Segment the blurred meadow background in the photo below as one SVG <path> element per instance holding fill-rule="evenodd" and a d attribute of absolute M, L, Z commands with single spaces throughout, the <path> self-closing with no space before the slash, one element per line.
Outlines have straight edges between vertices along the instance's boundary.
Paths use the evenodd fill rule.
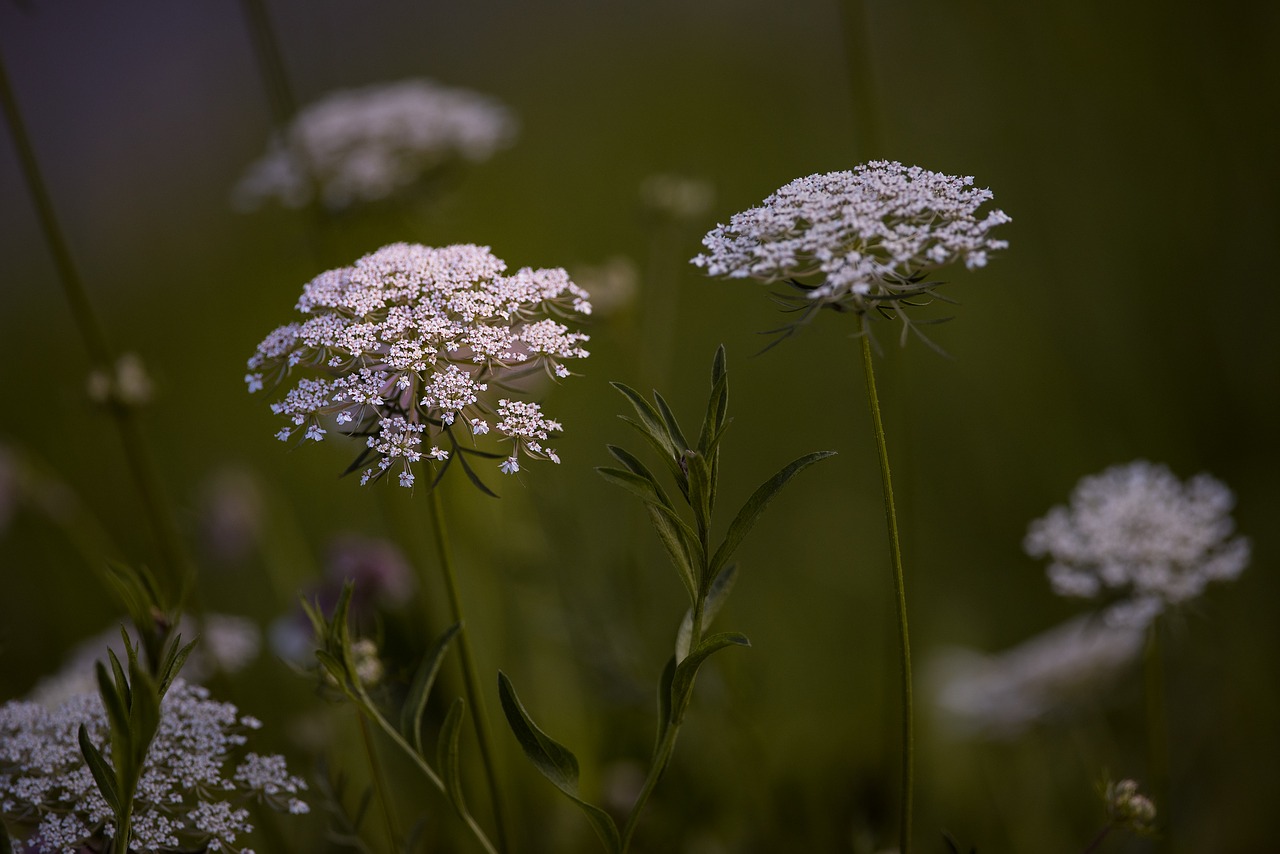
<path fill-rule="evenodd" d="M 761 356 L 762 331 L 783 323 L 762 285 L 709 279 L 689 263 L 706 232 L 794 178 L 883 158 L 974 178 L 1014 220 L 998 233 L 1011 244 L 982 271 L 947 270 L 954 321 L 929 330 L 949 359 L 883 323 L 877 365 L 899 501 L 917 677 L 917 850 L 944 851 L 943 830 L 977 851 L 1079 852 L 1105 820 L 1095 787 L 1104 774 L 1150 779 L 1140 666 L 1071 692 L 1051 716 L 999 739 L 962 731 L 936 706 L 931 664 L 956 647 L 998 653 L 1089 609 L 1052 593 L 1041 562 L 1022 551 L 1027 524 L 1065 500 L 1079 477 L 1139 458 L 1165 463 L 1182 479 L 1207 471 L 1235 490 L 1237 528 L 1253 541 L 1253 562 L 1236 583 L 1215 586 L 1170 621 L 1165 650 L 1170 775 L 1161 840 L 1110 839 L 1104 851 L 1276 851 L 1273 809 L 1280 742 L 1280 632 L 1274 520 L 1280 509 L 1280 298 L 1266 271 L 1279 234 L 1280 7 L 1268 3 L 758 2 L 367 4 L 268 0 L 289 84 L 301 105 L 340 89 L 421 76 L 495 97 L 519 120 L 513 143 L 435 192 L 348 210 L 317 226 L 305 213 L 270 205 L 249 214 L 232 208 L 232 189 L 272 134 L 272 107 L 240 4 L 30 0 L 0 4 L 0 50 L 73 255 L 113 347 L 140 355 L 156 388 L 141 424 L 196 564 L 204 607 L 271 627 L 353 542 L 384 540 L 419 564 L 434 560 L 423 494 L 336 477 L 356 452 L 342 439 L 288 451 L 262 398 L 245 394 L 244 363 L 314 275 L 395 241 L 486 244 L 511 267 L 564 267 L 588 290 L 608 266 L 628 287 L 589 323 L 591 356 L 547 396 L 565 427 L 560 466 L 532 465 L 519 479 L 486 477 L 503 497 L 490 500 L 456 477 L 442 487 L 520 851 L 597 851 L 590 827 L 527 763 L 500 717 L 493 676 L 502 667 L 541 726 L 580 756 L 584 791 L 600 802 L 628 789 L 652 742 L 653 687 L 686 604 L 636 501 L 596 476 L 608 443 L 641 449 L 609 380 L 661 391 L 691 426 L 702 416 L 712 352 L 728 348 L 732 424 L 721 453 L 725 513 L 786 462 L 815 449 L 840 451 L 787 487 L 742 549 L 736 593 L 717 624 L 747 633 L 754 647 L 717 656 L 705 669 L 673 762 L 638 830 L 637 852 L 879 851 L 893 846 L 897 806 L 896 642 L 879 476 L 851 321 L 833 313 Z M 7 132 L 0 135 L 0 383 L 5 403 L 0 476 L 0 700 L 23 696 L 80 644 L 125 618 L 56 522 L 60 513 L 96 518 L 110 558 L 158 562 L 110 421 L 85 395 L 88 366 Z M 350 709 L 332 709 L 264 643 L 264 652 L 217 691 L 267 724 L 259 737 L 309 779 L 322 752 L 363 786 L 364 765 L 350 742 Z M 446 626 L 442 594 L 429 586 L 386 616 L 388 644 L 419 645 Z M 428 850 L 465 850 L 443 799 L 415 781 L 396 793 L 403 815 L 428 815 Z M 321 850 L 326 815 L 280 818 L 293 850 Z M 655 202 L 655 175 L 701 182 L 687 209 Z M 16 458 L 43 471 L 40 500 L 14 485 Z"/>

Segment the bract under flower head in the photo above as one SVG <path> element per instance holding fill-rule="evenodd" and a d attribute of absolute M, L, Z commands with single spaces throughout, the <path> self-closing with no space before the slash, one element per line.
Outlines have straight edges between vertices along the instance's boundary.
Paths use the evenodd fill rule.
<path fill-rule="evenodd" d="M 558 320 L 591 313 L 588 295 L 561 269 L 523 269 L 505 276 L 506 265 L 486 247 L 465 244 L 438 248 L 403 243 L 387 246 L 358 260 L 353 266 L 322 273 L 306 285 L 297 306 L 304 318 L 270 332 L 249 362 L 248 391 L 277 386 L 296 374 L 302 374 L 272 409 L 288 421 L 277 437 L 323 440 L 328 422 L 365 440 L 378 465 L 364 472 L 364 483 L 399 465 L 401 485 L 413 485 L 411 466 L 425 455 L 443 461 L 458 453 L 475 453 L 457 442 L 460 430 L 476 435 L 490 433 L 489 419 L 498 415 L 491 431 L 512 443 L 509 460 L 523 455 L 559 461 L 554 451 L 541 445 L 560 425 L 542 418 L 539 429 L 531 429 L 528 412 L 540 415 L 539 404 L 502 398 L 496 413 L 487 396 L 491 385 L 502 385 L 539 370 L 555 379 L 570 374 L 563 362 L 586 357 L 585 334 L 571 330 Z"/>
<path fill-rule="evenodd" d="M 1146 619 L 1167 607 L 1199 596 L 1210 581 L 1235 579 L 1249 562 L 1250 548 L 1246 538 L 1231 536 L 1235 527 L 1230 515 L 1235 499 L 1228 487 L 1204 473 L 1183 484 L 1166 467 L 1140 460 L 1083 478 L 1073 491 L 1069 506 L 1059 506 L 1031 524 L 1023 546 L 1032 557 L 1049 557 L 1048 577 L 1059 595 L 1094 598 L 1109 590 L 1128 597 L 1113 607 L 1109 615 L 1118 620 Z"/>
<path fill-rule="evenodd" d="M 872 161 L 853 170 L 811 175 L 791 182 L 765 199 L 761 205 L 734 215 L 728 225 L 719 225 L 702 240 L 707 251 L 691 260 L 712 276 L 755 279 L 767 283 L 788 281 L 802 288 L 812 305 L 832 305 L 862 313 L 875 306 L 901 310 L 902 301 L 930 290 L 923 278 L 932 271 L 960 260 L 970 269 L 985 266 L 990 252 L 1006 248 L 1008 242 L 989 237 L 987 232 L 1011 219 L 997 208 L 979 218 L 978 209 L 993 197 L 989 190 L 972 188 L 972 177 L 957 177 L 887 161 Z"/>
<path fill-rule="evenodd" d="M 251 209 L 272 198 L 291 208 L 308 204 L 318 188 L 323 203 L 332 210 L 388 197 L 451 161 L 482 162 L 510 143 L 515 134 L 516 121 L 505 107 L 488 96 L 422 79 L 409 80 L 337 91 L 299 111 L 282 140 L 276 140 L 267 153 L 251 167 L 234 192 L 238 206 Z"/>

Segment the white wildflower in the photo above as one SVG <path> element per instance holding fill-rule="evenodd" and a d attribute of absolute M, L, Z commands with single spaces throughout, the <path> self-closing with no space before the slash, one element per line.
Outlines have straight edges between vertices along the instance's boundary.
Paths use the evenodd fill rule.
<path fill-rule="evenodd" d="M 677 221 L 694 220 L 704 215 L 710 210 L 715 198 L 715 187 L 706 180 L 668 173 L 660 173 L 647 176 L 640 185 L 640 197 L 646 208 L 659 215 Z"/>
<path fill-rule="evenodd" d="M 945 715 L 944 723 L 964 733 L 999 738 L 1013 737 L 1033 724 L 1068 712 L 1072 706 L 1097 698 L 1141 653 L 1145 637 L 1145 625 L 1116 624 L 1095 614 L 1072 619 L 1005 652 L 989 655 L 969 650 L 951 650 L 937 657 L 927 669 L 926 682 L 932 685 L 936 702 Z"/>
<path fill-rule="evenodd" d="M 761 205 L 734 215 L 728 225 L 719 225 L 702 240 L 707 251 L 691 260 L 712 276 L 754 279 L 766 283 L 791 282 L 801 288 L 812 306 L 831 305 L 863 314 L 875 307 L 900 312 L 907 298 L 930 291 L 924 276 L 939 268 L 961 260 L 969 269 L 985 266 L 989 253 L 1006 248 L 1008 242 L 988 237 L 988 231 L 1011 220 L 1000 209 L 979 216 L 978 208 L 993 197 L 989 190 L 973 188 L 972 177 L 957 177 L 887 161 L 872 161 L 849 171 L 817 174 L 795 180 L 766 198 Z"/>
<path fill-rule="evenodd" d="M 525 268 L 505 276 L 506 265 L 485 247 L 464 244 L 438 248 L 394 243 L 360 259 L 353 266 L 323 273 L 306 285 L 296 307 L 305 318 L 272 331 L 249 361 L 250 388 L 280 386 L 295 372 L 304 373 L 271 409 L 290 423 L 276 435 L 286 441 L 301 427 L 304 437 L 320 441 L 329 422 L 363 438 L 378 457 L 376 468 L 367 469 L 361 483 L 376 479 L 397 464 L 402 486 L 412 486 L 411 465 L 421 460 L 425 446 L 434 460 L 447 461 L 460 445 L 454 429 L 477 436 L 489 432 L 492 403 L 484 398 L 490 387 L 538 369 L 558 378 L 571 375 L 564 362 L 587 357 L 585 334 L 571 330 L 562 320 L 590 312 L 589 296 L 562 270 Z M 515 444 L 514 458 L 523 450 L 544 458 L 527 444 L 560 429 L 557 422 L 542 420 L 539 404 L 503 400 L 494 430 Z"/>
<path fill-rule="evenodd" d="M 1138 461 L 1083 478 L 1073 491 L 1069 506 L 1059 506 L 1031 524 L 1023 546 L 1031 556 L 1051 558 L 1047 572 L 1054 589 L 1059 595 L 1092 598 L 1105 594 L 1124 597 L 1109 613 L 1114 621 L 1134 621 L 1200 595 L 1211 581 L 1234 579 L 1245 569 L 1251 552 L 1247 539 L 1233 535 L 1234 523 L 1229 515 L 1235 500 L 1229 489 L 1205 473 L 1183 484 L 1163 465 Z"/>
<path fill-rule="evenodd" d="M 252 830 L 244 804 L 256 799 L 280 810 L 299 811 L 297 794 L 306 788 L 302 780 L 288 774 L 283 758 L 248 755 L 232 774 L 225 772 L 231 756 L 246 743 L 247 721 L 233 705 L 212 700 L 207 690 L 177 679 L 162 701 L 160 724 L 145 761 L 135 800 L 130 850 L 146 854 L 182 847 L 238 850 L 235 839 Z M 11 827 L 36 826 L 22 851 L 63 852 L 89 841 L 98 827 L 106 838 L 114 835 L 113 814 L 99 792 L 80 752 L 77 733 L 82 723 L 94 745 L 110 745 L 106 716 L 98 693 L 76 694 L 54 709 L 28 702 L 14 701 L 0 706 L 0 815 Z"/>
<path fill-rule="evenodd" d="M 284 141 L 275 140 L 264 157 L 255 162 L 233 192 L 238 207 L 252 210 L 272 198 L 289 207 L 303 207 L 311 201 L 317 188 L 326 207 L 338 209 L 391 196 L 441 168 L 457 162 L 482 162 L 512 142 L 517 124 L 509 111 L 494 99 L 468 90 L 446 87 L 428 80 L 415 79 L 338 91 L 301 110 L 287 130 Z"/>

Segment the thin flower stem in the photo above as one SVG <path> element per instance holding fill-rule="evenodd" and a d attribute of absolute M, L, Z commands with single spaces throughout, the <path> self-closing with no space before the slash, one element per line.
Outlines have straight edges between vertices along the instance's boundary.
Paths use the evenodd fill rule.
<path fill-rule="evenodd" d="M 110 375 L 114 368 L 113 353 L 90 302 L 62 231 L 3 63 L 0 57 L 0 105 L 10 126 L 15 148 L 37 215 L 74 320 L 94 368 Z M 106 406 L 120 434 L 129 468 L 157 543 L 160 554 L 181 599 L 185 598 L 194 573 L 181 542 L 139 428 L 132 411 L 127 405 L 113 401 Z"/>
<path fill-rule="evenodd" d="M 365 715 L 357 708 L 357 718 L 363 744 L 369 763 L 372 780 L 377 797 L 380 803 L 388 835 L 388 844 L 393 847 L 398 847 L 402 838 L 398 830 L 390 795 L 384 773 L 378 758 Z"/>
<path fill-rule="evenodd" d="M 875 382 L 872 350 L 869 331 L 864 328 L 861 338 L 862 357 L 869 405 L 872 417 L 880 464 L 883 494 L 897 608 L 900 652 L 902 735 L 901 807 L 899 834 L 899 852 L 909 854 L 910 846 L 913 788 L 913 763 L 914 745 L 911 665 L 904 574 L 898 526 L 894 501 L 887 446 Z"/>
<path fill-rule="evenodd" d="M 356 685 L 354 692 L 347 693 L 359 706 L 359 710 L 376 724 L 419 769 L 435 788 L 444 794 L 448 794 L 445 785 L 439 775 L 413 746 L 377 710 L 367 692 L 362 685 Z M 488 854 L 498 854 L 498 851 L 471 814 L 466 809 L 459 809 L 461 816 L 474 836 Z"/>
<path fill-rule="evenodd" d="M 643 809 L 670 762 L 679 732 L 692 695 L 691 691 L 683 697 L 679 707 L 671 710 L 672 718 L 655 750 L 652 762 L 644 784 L 625 822 L 621 836 L 619 854 L 626 854 Z M 701 595 L 695 604 L 689 650 L 697 649 L 702 637 L 706 595 Z"/>
<path fill-rule="evenodd" d="M 1109 834 L 1113 828 L 1113 824 L 1108 824 L 1101 829 L 1088 844 L 1083 850 L 1081 854 L 1091 854 L 1097 850 Z"/>
<path fill-rule="evenodd" d="M 469 638 L 470 632 L 464 620 L 438 488 L 429 491 L 429 501 L 440 561 L 450 603 L 452 620 L 463 625 L 463 630 L 457 634 L 468 705 L 476 734 L 491 800 L 500 849 L 506 853 L 512 850 L 506 824 L 503 801 L 498 784 L 483 696 L 481 692 Z"/>

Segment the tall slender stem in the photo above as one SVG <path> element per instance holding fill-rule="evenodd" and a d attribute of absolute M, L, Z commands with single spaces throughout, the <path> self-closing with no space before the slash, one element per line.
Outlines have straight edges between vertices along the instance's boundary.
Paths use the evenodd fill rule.
<path fill-rule="evenodd" d="M 362 711 L 357 709 L 356 714 L 363 744 L 369 763 L 372 780 L 377 798 L 380 803 L 388 837 L 388 845 L 394 848 L 400 846 L 401 836 L 398 830 L 390 795 L 383 770 L 379 761 L 366 718 Z"/>
<path fill-rule="evenodd" d="M 0 105 L 10 126 L 16 152 L 45 238 L 76 325 L 94 368 L 112 375 L 114 370 L 113 352 L 93 309 L 56 216 L 51 196 L 46 185 L 3 63 L 0 57 Z M 132 410 L 127 404 L 112 400 L 106 406 L 120 434 L 130 471 L 155 538 L 160 555 L 182 599 L 186 594 L 194 573 L 164 499 L 163 492 Z"/>
<path fill-rule="evenodd" d="M 871 412 L 879 457 L 886 521 L 888 532 L 898 619 L 901 678 L 902 765 L 901 778 L 901 806 L 899 836 L 899 852 L 909 854 L 910 843 L 913 789 L 913 758 L 914 750 L 912 684 L 910 652 L 904 576 L 900 541 L 885 434 L 875 382 L 872 350 L 869 330 L 864 329 L 861 338 L 862 356 L 869 406 Z"/>
<path fill-rule="evenodd" d="M 470 632 L 464 620 L 438 488 L 429 492 L 429 501 L 440 561 L 449 599 L 453 621 L 464 625 L 458 639 L 467 700 L 476 734 L 491 800 L 500 849 L 506 853 L 512 850 L 506 824 L 504 805 L 498 783 L 485 707 L 469 638 Z"/>

